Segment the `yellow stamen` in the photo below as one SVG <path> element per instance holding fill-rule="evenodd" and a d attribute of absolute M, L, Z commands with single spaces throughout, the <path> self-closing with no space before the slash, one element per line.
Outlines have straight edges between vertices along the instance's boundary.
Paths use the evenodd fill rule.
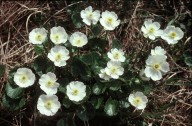
<path fill-rule="evenodd" d="M 149 30 L 149 33 L 154 33 L 155 30 L 152 26 Z"/>
<path fill-rule="evenodd" d="M 23 75 L 20 77 L 20 81 L 24 83 L 28 80 L 28 77 L 25 75 Z"/>
<path fill-rule="evenodd" d="M 109 17 L 107 20 L 108 25 L 109 24 L 112 24 L 112 18 Z"/>
<path fill-rule="evenodd" d="M 119 53 L 115 53 L 113 57 L 115 58 L 113 59 L 119 59 Z"/>
<path fill-rule="evenodd" d="M 135 105 L 140 105 L 142 101 L 143 100 L 139 97 L 136 97 L 133 102 L 134 102 Z"/>
<path fill-rule="evenodd" d="M 37 42 L 38 41 L 42 41 L 42 35 L 38 34 L 36 37 Z"/>
<path fill-rule="evenodd" d="M 158 64 L 156 64 L 152 67 L 157 70 L 160 69 L 160 65 Z"/>
<path fill-rule="evenodd" d="M 49 87 L 53 86 L 53 82 L 49 81 L 47 83 L 47 87 Z"/>
<path fill-rule="evenodd" d="M 111 72 L 112 74 L 116 73 L 117 69 L 115 68 L 111 68 Z"/>
<path fill-rule="evenodd" d="M 76 42 L 77 46 L 78 45 L 82 42 L 81 41 L 79 38 Z"/>
<path fill-rule="evenodd" d="M 77 96 L 79 91 L 76 89 L 74 89 L 72 93 L 72 94 L 76 96 L 76 94 Z"/>
<path fill-rule="evenodd" d="M 59 41 L 59 35 L 55 35 L 54 38 L 56 42 Z"/>
<path fill-rule="evenodd" d="M 175 32 L 172 32 L 170 35 L 170 37 L 174 39 L 177 35 Z"/>
<path fill-rule="evenodd" d="M 62 57 L 61 54 L 57 54 L 55 58 L 56 62 L 57 61 L 61 60 Z"/>
<path fill-rule="evenodd" d="M 52 105 L 52 101 L 48 100 L 49 101 L 46 101 L 44 105 L 47 109 L 51 109 Z"/>

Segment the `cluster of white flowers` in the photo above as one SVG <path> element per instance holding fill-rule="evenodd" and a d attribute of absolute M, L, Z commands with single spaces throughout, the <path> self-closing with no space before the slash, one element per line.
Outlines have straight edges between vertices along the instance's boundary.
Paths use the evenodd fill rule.
<path fill-rule="evenodd" d="M 141 76 L 146 76 L 145 79 L 143 77 L 143 80 L 149 80 L 147 79 L 150 78 L 155 81 L 160 80 L 162 78 L 162 74 L 163 75 L 169 71 L 169 65 L 167 61 L 166 62 L 167 56 L 165 55 L 166 53 L 166 51 L 159 46 L 156 46 L 158 47 L 154 47 L 156 48 L 151 50 L 151 54 L 146 61 L 146 66 L 144 72 L 145 73 L 141 73 Z"/>
<path fill-rule="evenodd" d="M 178 41 L 182 39 L 184 35 L 184 32 L 178 27 L 176 27 L 172 25 L 167 26 L 164 30 L 162 30 L 160 28 L 160 24 L 157 22 L 153 22 L 151 21 L 153 20 L 149 19 L 145 21 L 143 26 L 141 28 L 142 33 L 143 31 L 144 37 L 149 38 L 149 39 L 154 40 L 158 37 L 160 37 L 164 40 L 169 44 L 174 44 L 178 43 Z"/>
<path fill-rule="evenodd" d="M 67 42 L 68 39 L 72 46 L 79 47 L 77 48 L 82 47 L 88 43 L 88 41 L 87 37 L 84 33 L 78 32 L 73 33 L 70 37 L 69 39 L 68 36 L 68 35 L 63 27 L 59 26 L 57 27 L 52 27 L 50 31 L 50 39 L 55 45 L 55 47 L 52 47 L 49 53 L 48 52 L 48 57 L 53 63 L 54 61 L 55 66 L 61 67 L 66 65 L 66 61 L 70 58 L 69 56 L 69 52 L 67 48 L 63 46 L 62 46 L 58 44 L 63 44 Z M 47 35 L 48 31 L 44 28 L 34 28 L 29 34 L 29 42 L 33 44 L 43 44 L 47 39 Z"/>
<path fill-rule="evenodd" d="M 116 13 L 112 11 L 111 12 L 106 10 L 106 11 L 101 13 L 101 14 L 100 16 L 100 11 L 98 10 L 93 11 L 93 10 L 91 6 L 88 7 L 84 9 L 86 10 L 82 10 L 81 13 L 81 18 L 82 18 L 84 23 L 88 25 L 95 24 L 97 24 L 98 21 L 100 21 L 100 23 L 104 28 L 106 30 L 114 30 L 118 25 L 119 27 L 120 21 Z M 101 19 L 100 17 L 101 15 Z"/>
<path fill-rule="evenodd" d="M 58 98 L 55 94 L 57 93 L 57 88 L 59 87 L 59 83 L 56 82 L 57 78 L 56 79 L 56 75 L 50 72 L 46 74 L 43 74 L 39 80 L 40 88 L 48 95 L 44 95 L 44 94 L 39 97 L 37 104 L 37 108 L 40 112 L 42 114 L 49 116 L 53 115 L 57 112 L 61 105 L 60 104 L 58 100 Z M 14 75 L 14 80 L 15 84 L 22 88 L 26 88 L 34 84 L 35 80 L 36 80 L 35 75 L 29 68 L 18 68 L 15 74 Z"/>
<path fill-rule="evenodd" d="M 100 72 L 99 77 L 105 80 L 109 80 L 110 78 L 117 79 L 119 78 L 119 76 L 123 75 L 124 71 L 124 69 L 121 65 L 121 62 L 125 62 L 126 58 L 125 58 L 123 50 L 115 48 L 113 49 L 111 49 L 111 51 L 107 53 L 108 57 L 110 60 L 109 62 L 108 60 L 107 67 L 105 69 L 101 69 Z"/>
<path fill-rule="evenodd" d="M 143 110 L 145 108 L 148 101 L 147 97 L 141 92 L 138 91 L 134 93 L 129 95 L 128 101 L 132 104 L 130 105 L 132 105 L 137 109 Z"/>
<path fill-rule="evenodd" d="M 55 74 L 51 72 L 49 72 L 46 74 L 41 75 L 40 79 L 39 80 L 40 87 L 46 94 L 46 95 L 44 94 L 40 95 L 39 99 L 38 97 L 37 108 L 41 114 L 43 114 L 49 116 L 55 115 L 57 111 L 58 111 L 61 106 L 60 101 L 59 103 L 58 98 L 55 94 L 57 93 L 57 88 L 58 88 L 60 84 L 56 82 L 57 80 L 57 78 Z"/>

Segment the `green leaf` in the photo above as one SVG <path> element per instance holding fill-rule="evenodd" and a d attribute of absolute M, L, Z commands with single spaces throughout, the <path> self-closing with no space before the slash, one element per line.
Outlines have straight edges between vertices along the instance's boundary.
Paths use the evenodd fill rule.
<path fill-rule="evenodd" d="M 64 98 L 62 102 L 65 108 L 69 108 L 70 107 L 72 102 L 67 98 Z"/>
<path fill-rule="evenodd" d="M 95 83 L 92 88 L 94 94 L 99 95 L 105 92 L 106 88 L 105 84 L 103 83 Z"/>
<path fill-rule="evenodd" d="M 98 109 L 102 107 L 100 106 L 102 106 L 104 102 L 104 98 L 102 97 L 97 97 L 99 98 L 95 98 L 91 99 L 91 102 L 95 109 Z"/>
<path fill-rule="evenodd" d="M 38 44 L 34 45 L 34 50 L 37 55 L 42 55 L 44 52 L 44 48 L 42 44 Z"/>
<path fill-rule="evenodd" d="M 121 49 L 122 47 L 122 42 L 117 39 L 114 39 L 112 42 L 112 48 L 114 48 Z"/>
<path fill-rule="evenodd" d="M 81 76 L 83 78 L 81 79 L 87 80 L 91 79 L 92 75 L 91 77 L 91 72 L 89 67 L 77 58 L 75 58 L 72 60 L 71 67 L 71 74 L 75 77 Z"/>
<path fill-rule="evenodd" d="M 100 24 L 95 24 L 97 25 L 93 25 L 92 30 L 93 34 L 96 36 L 98 36 L 101 32 L 103 28 Z"/>
<path fill-rule="evenodd" d="M 26 99 L 25 98 L 17 99 L 12 99 L 7 96 L 8 95 L 3 95 L 2 102 L 4 106 L 13 111 L 16 110 L 17 110 L 23 107 L 25 104 Z"/>
<path fill-rule="evenodd" d="M 184 61 L 185 61 L 186 65 L 190 66 L 191 68 L 192 64 L 192 57 L 186 57 Z"/>
<path fill-rule="evenodd" d="M 53 63 L 54 62 L 49 61 L 46 57 L 40 56 L 38 58 L 37 57 L 31 67 L 36 71 L 39 76 L 43 75 L 41 74 L 46 74 L 48 72 L 54 72 L 55 71 L 55 67 Z"/>
<path fill-rule="evenodd" d="M 120 107 L 123 108 L 128 108 L 130 105 L 128 101 L 128 99 L 124 100 L 119 101 Z"/>
<path fill-rule="evenodd" d="M 76 126 L 74 120 L 71 118 L 66 118 L 58 120 L 57 125 L 58 126 Z"/>
<path fill-rule="evenodd" d="M 4 76 L 5 70 L 5 65 L 0 64 L 0 78 Z"/>
<path fill-rule="evenodd" d="M 143 85 L 144 89 L 144 94 L 148 94 L 146 95 L 150 94 L 151 90 L 152 90 L 152 86 L 154 86 L 150 83 L 146 84 Z"/>
<path fill-rule="evenodd" d="M 186 64 L 187 65 L 191 67 L 192 65 L 192 51 L 185 51 L 183 55 L 184 57 L 184 61 Z"/>
<path fill-rule="evenodd" d="M 84 104 L 86 105 L 79 106 L 79 107 L 76 111 L 77 116 L 83 121 L 87 121 L 91 119 L 95 116 L 95 110 L 93 106 L 91 105 L 93 104 Z"/>
<path fill-rule="evenodd" d="M 104 52 L 105 51 L 107 46 L 108 46 L 108 41 L 104 39 L 100 38 L 93 38 L 89 39 L 89 41 L 87 45 L 85 45 L 85 48 L 90 49 L 88 50 L 92 49 L 96 49 L 97 51 Z"/>
<path fill-rule="evenodd" d="M 6 86 L 5 90 L 7 95 L 8 96 L 13 99 L 17 99 L 21 97 L 23 95 L 24 89 L 17 86 L 12 86 L 11 84 L 7 83 Z"/>
<path fill-rule="evenodd" d="M 108 99 L 105 105 L 104 111 L 105 111 L 107 115 L 112 116 L 114 116 L 118 114 L 119 105 L 118 101 L 110 99 Z"/>
<path fill-rule="evenodd" d="M 59 81 L 58 82 L 60 85 L 58 89 L 58 91 L 59 91 L 65 94 L 66 92 L 66 87 L 69 83 L 69 80 L 66 78 L 61 78 L 57 80 Z"/>
<path fill-rule="evenodd" d="M 11 70 L 9 73 L 8 82 L 12 84 L 15 83 L 14 80 L 14 76 L 18 68 L 19 67 L 16 67 L 12 69 Z"/>
<path fill-rule="evenodd" d="M 80 16 L 80 15 L 79 11 L 74 11 L 72 14 L 71 18 L 73 23 L 76 27 L 76 28 L 80 28 L 84 26 L 82 25 L 84 25 Z"/>
<path fill-rule="evenodd" d="M 109 87 L 110 90 L 115 91 L 119 90 L 121 88 L 122 82 L 118 80 L 115 80 L 107 83 Z"/>
<path fill-rule="evenodd" d="M 95 65 L 99 60 L 100 59 L 100 55 L 99 54 L 95 52 L 90 52 L 92 53 L 85 54 L 81 56 L 80 55 L 80 60 L 86 64 L 91 65 Z"/>

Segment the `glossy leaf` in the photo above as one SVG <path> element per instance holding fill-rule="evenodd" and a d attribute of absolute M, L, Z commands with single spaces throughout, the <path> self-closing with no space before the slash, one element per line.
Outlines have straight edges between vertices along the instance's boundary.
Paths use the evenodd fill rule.
<path fill-rule="evenodd" d="M 92 30 L 93 35 L 94 33 L 94 36 L 98 36 L 101 32 L 103 28 L 100 24 L 95 24 L 97 25 L 93 25 Z"/>
<path fill-rule="evenodd" d="M 11 98 L 16 99 L 20 98 L 22 95 L 24 91 L 24 89 L 17 86 L 12 86 L 11 84 L 7 83 L 6 86 L 5 90 L 8 97 L 9 96 Z"/>
<path fill-rule="evenodd" d="M 83 121 L 87 121 L 91 119 L 95 116 L 95 111 L 94 107 L 90 104 L 84 104 L 86 105 L 79 106 L 79 107 L 76 111 L 77 116 Z"/>
<path fill-rule="evenodd" d="M 25 98 L 17 99 L 12 99 L 7 96 L 8 95 L 3 95 L 2 102 L 4 106 L 13 111 L 16 110 L 17 110 L 23 107 L 25 104 L 26 99 Z"/>
<path fill-rule="evenodd" d="M 103 83 L 95 83 L 92 88 L 94 94 L 99 95 L 105 92 L 106 88 L 105 84 Z"/>
<path fill-rule="evenodd" d="M 71 118 L 64 118 L 57 121 L 57 126 L 76 126 L 74 120 Z"/>
<path fill-rule="evenodd" d="M 118 114 L 119 105 L 118 101 L 110 99 L 108 99 L 105 105 L 104 111 L 105 111 L 108 116 L 114 116 Z"/>

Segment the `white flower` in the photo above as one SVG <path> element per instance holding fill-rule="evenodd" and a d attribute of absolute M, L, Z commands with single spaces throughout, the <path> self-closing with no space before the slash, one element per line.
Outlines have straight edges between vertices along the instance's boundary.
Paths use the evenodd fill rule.
<path fill-rule="evenodd" d="M 68 37 L 68 35 L 63 27 L 59 26 L 57 27 L 52 27 L 50 31 L 50 37 L 51 41 L 55 44 L 59 44 L 64 43 L 67 41 Z"/>
<path fill-rule="evenodd" d="M 146 61 L 146 67 L 144 71 L 144 72 L 146 76 L 146 77 L 150 77 L 152 80 L 157 81 L 155 80 L 160 80 L 162 78 L 162 74 L 163 74 L 169 71 L 169 65 L 166 61 L 166 58 L 168 58 L 164 55 L 151 55 L 151 57 L 150 55 Z"/>
<path fill-rule="evenodd" d="M 148 76 L 147 78 L 144 72 L 144 69 L 142 69 L 139 74 L 140 78 L 144 81 L 149 81 L 150 79 Z"/>
<path fill-rule="evenodd" d="M 47 74 L 43 74 L 40 78 L 39 80 L 40 88 L 48 95 L 52 95 L 57 93 L 57 88 L 59 87 L 59 83 L 55 82 L 57 81 L 56 75 L 54 73 L 48 72 Z"/>
<path fill-rule="evenodd" d="M 106 10 L 105 12 L 102 12 L 100 20 L 101 25 L 103 26 L 105 30 L 113 30 L 120 24 L 120 20 L 118 18 L 117 14 L 115 12 L 111 11 L 111 12 Z"/>
<path fill-rule="evenodd" d="M 41 114 L 48 116 L 52 116 L 55 115 L 58 110 L 61 106 L 60 102 L 58 101 L 58 97 L 55 95 L 47 95 L 43 94 L 38 98 L 37 107 L 37 108 Z"/>
<path fill-rule="evenodd" d="M 148 101 L 147 97 L 141 92 L 137 91 L 136 93 L 130 94 L 128 99 L 132 106 L 133 105 L 135 107 L 137 108 L 135 109 L 144 109 L 145 108 Z"/>
<path fill-rule="evenodd" d="M 98 21 L 100 17 L 100 11 L 98 10 L 93 11 L 92 6 L 88 6 L 90 7 L 85 8 L 85 10 L 83 10 L 80 12 L 81 16 L 81 18 L 82 18 L 84 23 L 88 25 L 91 25 L 91 23 L 94 24 L 96 24 Z"/>
<path fill-rule="evenodd" d="M 101 69 L 99 75 L 99 77 L 105 80 L 109 80 L 111 77 L 110 76 L 106 74 L 105 69 Z"/>
<path fill-rule="evenodd" d="M 32 69 L 24 68 L 18 68 L 15 74 L 14 75 L 14 82 L 20 87 L 25 88 L 30 86 L 34 84 L 35 80 L 35 74 L 30 70 Z"/>
<path fill-rule="evenodd" d="M 64 46 L 60 46 L 58 45 L 54 47 L 53 47 L 48 54 L 48 58 L 52 61 L 54 62 L 55 66 L 62 67 L 60 66 L 65 66 L 66 65 L 66 61 L 70 58 L 69 56 L 69 52 Z"/>
<path fill-rule="evenodd" d="M 77 81 L 73 81 L 69 83 L 66 88 L 67 88 L 67 96 L 68 96 L 70 100 L 78 102 L 82 100 L 86 95 L 86 85 L 84 85 L 84 83 Z"/>
<path fill-rule="evenodd" d="M 118 79 L 119 77 L 119 76 L 123 75 L 124 71 L 124 69 L 125 68 L 121 67 L 121 63 L 116 61 L 110 61 L 107 63 L 107 67 L 105 69 L 106 74 L 110 76 L 110 77 L 114 79 Z"/>
<path fill-rule="evenodd" d="M 70 36 L 69 40 L 71 44 L 72 45 L 77 47 L 81 47 L 87 44 L 88 40 L 86 35 L 83 33 L 80 32 L 76 32 L 74 33 Z"/>
<path fill-rule="evenodd" d="M 162 34 L 161 38 L 167 41 L 168 44 L 176 44 L 178 41 L 179 40 L 183 38 L 184 34 L 184 33 L 179 27 L 171 26 L 166 26 L 168 27 L 164 30 L 164 34 Z"/>
<path fill-rule="evenodd" d="M 153 48 L 151 51 L 151 55 L 165 55 L 166 53 L 166 51 L 162 48 L 160 46 L 156 46 L 154 50 Z"/>
<path fill-rule="evenodd" d="M 154 40 L 156 40 L 154 39 L 162 35 L 163 34 L 163 30 L 160 30 L 160 24 L 157 22 L 153 22 L 151 21 L 153 20 L 149 19 L 144 22 L 144 26 L 141 27 L 141 31 L 143 32 L 145 38 L 148 38 L 149 36 L 149 39 Z"/>
<path fill-rule="evenodd" d="M 36 28 L 32 30 L 29 34 L 29 42 L 33 44 L 41 44 L 46 40 L 48 31 L 44 28 Z"/>
<path fill-rule="evenodd" d="M 115 61 L 124 62 L 125 60 L 125 58 L 123 50 L 121 49 L 117 50 L 119 49 L 113 48 L 115 49 L 111 49 L 111 51 L 107 53 L 108 57 L 113 61 Z"/>

